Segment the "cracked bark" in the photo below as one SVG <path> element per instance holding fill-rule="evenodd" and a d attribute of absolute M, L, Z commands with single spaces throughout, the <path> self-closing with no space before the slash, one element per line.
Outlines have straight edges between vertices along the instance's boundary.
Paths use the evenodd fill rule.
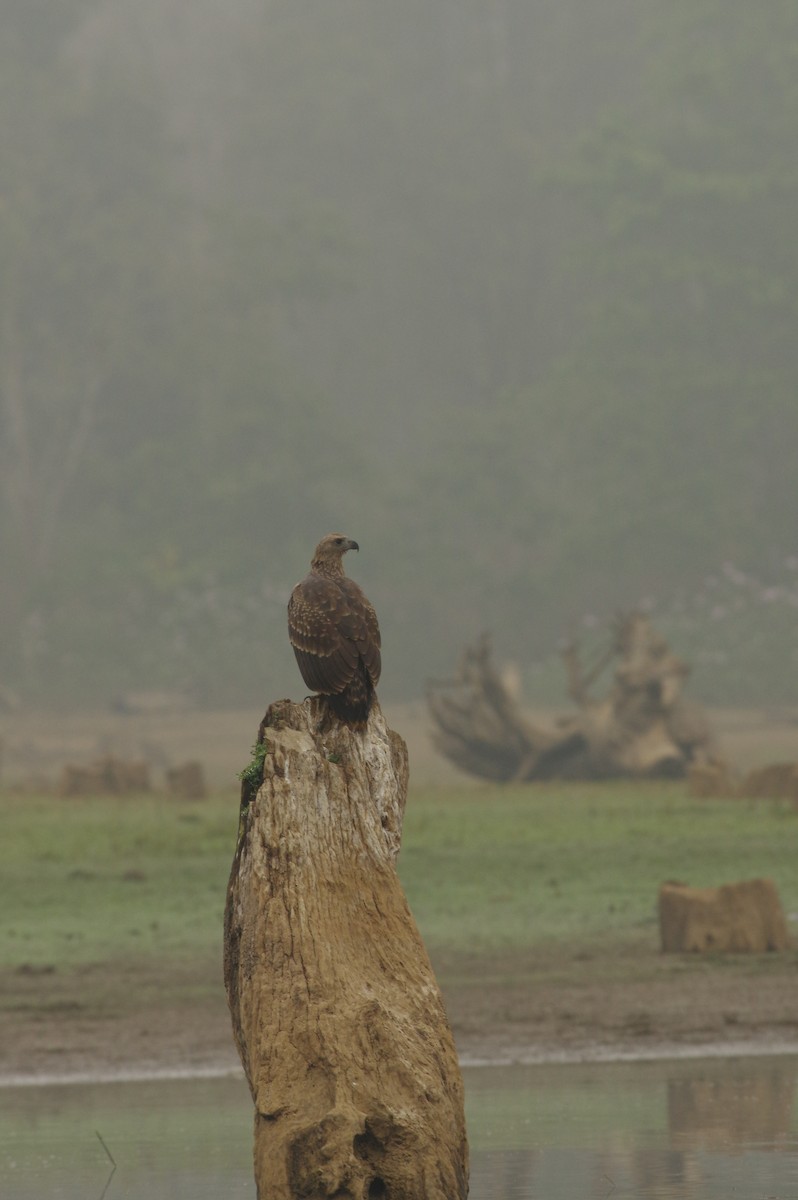
<path fill-rule="evenodd" d="M 268 745 L 260 788 L 242 784 L 242 819 L 228 889 L 225 919 L 225 979 L 235 1038 L 255 1105 L 255 1179 L 262 1200 L 324 1200 L 456 1200 L 467 1195 L 467 1156 L 461 1076 L 439 989 L 396 872 L 408 778 L 407 752 L 403 740 L 387 727 L 377 704 L 363 733 L 355 733 L 329 717 L 325 700 L 313 698 L 298 706 L 284 700 L 270 706 L 257 737 Z"/>

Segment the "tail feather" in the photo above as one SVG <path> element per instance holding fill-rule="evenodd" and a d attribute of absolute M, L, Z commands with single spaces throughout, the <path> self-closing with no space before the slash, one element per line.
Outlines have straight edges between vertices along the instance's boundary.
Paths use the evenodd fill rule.
<path fill-rule="evenodd" d="M 371 679 L 361 661 L 357 670 L 348 684 L 340 693 L 329 694 L 328 698 L 331 710 L 341 720 L 355 730 L 362 730 L 366 727 L 375 692 Z"/>

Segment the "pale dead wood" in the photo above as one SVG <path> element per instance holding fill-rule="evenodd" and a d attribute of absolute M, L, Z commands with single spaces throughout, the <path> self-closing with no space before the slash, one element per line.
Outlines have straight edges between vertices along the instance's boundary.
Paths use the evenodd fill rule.
<path fill-rule="evenodd" d="M 791 943 L 783 908 L 773 880 L 760 878 L 706 888 L 694 888 L 674 881 L 661 884 L 658 900 L 659 923 L 662 949 L 667 952 L 752 953 L 779 952 L 789 950 Z"/>
<path fill-rule="evenodd" d="M 559 718 L 553 731 L 532 724 L 491 660 L 489 639 L 485 635 L 463 652 L 454 678 L 429 684 L 428 702 L 433 721 L 433 738 L 439 750 L 461 769 L 484 778 L 503 781 L 532 779 L 682 776 L 691 764 L 714 758 L 710 729 L 701 711 L 683 699 L 682 690 L 689 671 L 643 614 L 631 613 L 617 620 L 609 645 L 588 669 L 583 666 L 578 641 L 572 640 L 562 652 L 569 694 L 578 709 Z M 615 662 L 611 684 L 603 696 L 594 697 L 590 690 L 602 673 Z"/>
<path fill-rule="evenodd" d="M 314 697 L 297 706 L 285 701 L 270 706 L 258 735 L 267 745 L 261 785 L 242 789 L 244 812 L 228 890 L 225 923 L 225 980 L 236 1041 L 255 1104 L 255 1173 L 259 1197 L 352 1200 L 456 1200 L 467 1195 L 467 1156 L 461 1075 L 440 992 L 396 872 L 408 778 L 407 752 L 403 740 L 387 727 L 376 702 L 364 733 L 354 732 L 329 717 L 326 700 Z"/>

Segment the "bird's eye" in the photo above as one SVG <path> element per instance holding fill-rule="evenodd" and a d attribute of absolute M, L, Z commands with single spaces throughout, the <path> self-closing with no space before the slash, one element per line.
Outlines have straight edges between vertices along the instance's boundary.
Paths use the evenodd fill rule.
<path fill-rule="evenodd" d="M 335 544 L 338 545 L 342 545 L 344 540 L 342 537 L 337 537 L 335 540 Z"/>

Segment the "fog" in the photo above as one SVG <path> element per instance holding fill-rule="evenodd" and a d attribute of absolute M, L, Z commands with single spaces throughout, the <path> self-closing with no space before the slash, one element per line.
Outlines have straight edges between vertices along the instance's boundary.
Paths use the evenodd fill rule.
<path fill-rule="evenodd" d="M 462 644 L 490 629 L 499 658 L 516 662 L 529 697 L 558 702 L 551 663 L 563 635 L 598 638 L 616 611 L 643 605 L 693 668 L 693 693 L 720 704 L 795 703 L 798 578 L 794 488 L 798 419 L 798 178 L 796 167 L 798 11 L 787 5 L 638 0 L 407 0 L 226 0 L 2 0 L 0 151 L 0 704 L 100 706 L 133 689 L 171 688 L 210 708 L 304 695 L 284 628 L 287 597 L 323 533 L 340 529 L 361 544 L 346 564 L 379 611 L 384 643 L 382 695 L 390 700 L 420 697 L 427 679 L 450 673 Z"/>

